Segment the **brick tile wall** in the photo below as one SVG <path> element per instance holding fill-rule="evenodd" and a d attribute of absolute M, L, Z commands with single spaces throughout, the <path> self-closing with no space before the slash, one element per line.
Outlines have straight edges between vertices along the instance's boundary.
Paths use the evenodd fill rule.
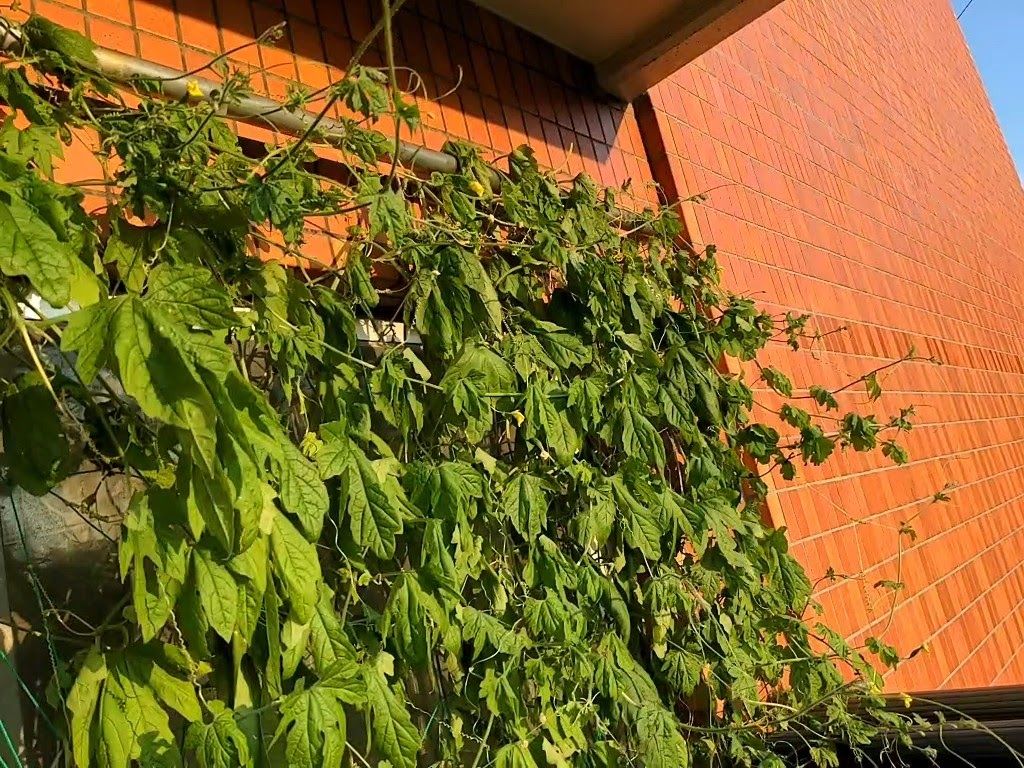
<path fill-rule="evenodd" d="M 793 372 L 796 385 L 838 386 L 915 346 L 919 354 L 939 357 L 944 367 L 912 362 L 883 376 L 886 395 L 870 408 L 883 415 L 910 403 L 918 406 L 918 425 L 906 441 L 912 461 L 898 469 L 881 459 L 848 454 L 778 490 L 781 510 L 794 540 L 794 552 L 816 578 L 828 569 L 858 577 L 820 585 L 818 595 L 833 623 L 855 639 L 880 634 L 905 652 L 926 641 L 932 648 L 887 677 L 894 691 L 1024 682 L 1024 569 L 1020 555 L 1024 541 L 1024 314 L 1017 296 L 1024 271 L 1024 193 L 947 0 L 789 0 L 651 91 L 650 104 L 665 147 L 664 162 L 653 164 L 656 174 L 667 174 L 682 197 L 710 189 L 709 202 L 693 210 L 694 239 L 718 244 L 731 288 L 759 297 L 776 311 L 810 312 L 819 330 L 848 329 L 823 339 L 812 353 L 773 348 L 768 359 Z M 898 601 L 873 585 L 884 578 L 907 584 Z M 949 481 L 959 485 L 950 504 L 933 504 L 930 498 Z M 911 519 L 919 535 L 915 542 L 898 536 L 899 525 Z M 866 403 L 861 389 L 841 396 L 844 407 Z M 772 396 L 762 391 L 757 398 L 771 408 Z"/>
<path fill-rule="evenodd" d="M 569 178 L 584 170 L 607 187 L 632 182 L 623 204 L 641 206 L 657 202 L 634 111 L 595 92 L 589 70 L 571 56 L 463 0 L 408 0 L 395 18 L 396 65 L 417 73 L 422 84 L 420 104 L 423 117 L 421 130 L 402 139 L 437 150 L 449 139 L 467 140 L 489 149 L 489 158 L 497 158 L 524 143 L 534 147 L 539 161 Z M 378 20 L 382 4 L 372 0 L 36 0 L 23 4 L 21 16 L 33 11 L 87 35 L 100 45 L 176 69 L 198 70 L 216 56 L 224 56 L 232 66 L 249 74 L 254 92 L 282 100 L 296 81 L 315 91 L 340 78 L 358 46 Z M 319 221 L 315 230 L 308 231 L 303 255 L 312 265 L 337 263 L 345 259 L 344 235 L 352 220 L 338 217 Z M 67 182 L 96 177 L 92 147 L 86 136 L 67 149 L 57 177 Z M 259 142 L 280 139 L 269 127 L 238 124 L 239 134 Z M 273 44 L 253 44 L 267 30 L 284 23 L 284 34 Z M 383 64 L 383 47 L 378 41 L 362 58 L 368 64 Z M 89 209 L 101 212 L 107 201 L 99 197 L 87 199 Z M 308 109 L 319 112 L 326 100 L 312 100 Z M 390 136 L 394 130 L 383 122 L 377 126 Z M 200 76 L 217 78 L 208 68 Z M 273 258 L 277 250 L 261 246 Z M 330 116 L 342 114 L 338 106 Z"/>
<path fill-rule="evenodd" d="M 730 287 L 753 294 L 776 311 L 811 312 L 820 330 L 848 329 L 823 339 L 813 353 L 768 352 L 801 385 L 836 386 L 905 352 L 909 346 L 946 361 L 942 368 L 915 362 L 886 374 L 879 414 L 915 403 L 920 424 L 906 441 L 913 461 L 902 470 L 863 456 L 847 455 L 779 490 L 781 513 L 795 541 L 794 550 L 815 578 L 830 567 L 859 577 L 820 586 L 818 594 L 831 620 L 855 639 L 881 633 L 905 651 L 927 640 L 932 648 L 889 677 L 890 688 L 915 690 L 1024 681 L 1024 572 L 1020 565 L 1024 542 L 1024 317 L 1017 295 L 1024 267 L 1024 195 L 947 0 L 790 0 L 654 89 L 638 108 L 618 106 L 595 94 L 585 68 L 548 45 L 461 0 L 409 0 L 396 19 L 399 64 L 418 70 L 429 93 L 449 95 L 424 107 L 424 128 L 412 140 L 437 149 L 447 137 L 468 138 L 500 154 L 525 141 L 536 148 L 541 161 L 570 175 L 584 169 L 607 185 L 632 180 L 640 202 L 652 200 L 651 178 L 679 196 L 710 191 L 708 203 L 684 210 L 694 240 L 719 244 Z M 296 78 L 314 89 L 336 78 L 374 22 L 378 4 L 363 0 L 31 0 L 33 10 L 90 35 L 99 43 L 174 67 L 196 67 L 224 51 L 235 65 L 252 69 L 255 90 L 279 97 Z M 95 176 L 85 142 L 70 150 L 65 172 L 80 178 Z M 256 34 L 287 20 L 287 32 L 277 46 L 251 46 Z M 901 579 L 908 586 L 896 605 L 872 585 L 881 578 Z M 311 258 L 332 258 L 336 240 L 310 243 Z M 959 485 L 949 505 L 929 503 L 947 481 Z M 911 518 L 920 536 L 899 546 L 897 528 Z M 250 138 L 273 139 L 264 129 L 239 126 Z M 860 391 L 841 395 L 843 406 L 864 402 Z"/>
<path fill-rule="evenodd" d="M 651 176 L 632 109 L 594 94 L 587 68 L 566 54 L 469 3 L 458 0 L 408 0 L 395 19 L 397 65 L 417 71 L 430 96 L 449 94 L 440 100 L 422 101 L 424 125 L 418 135 L 404 138 L 437 150 L 447 138 L 468 139 L 500 155 L 525 142 L 535 147 L 540 160 L 570 176 L 584 170 L 606 185 L 619 185 L 631 178 L 642 188 Z M 355 49 L 379 17 L 380 3 L 369 0 L 132 0 L 32 0 L 24 7 L 87 34 L 98 44 L 178 69 L 199 67 L 215 55 L 225 54 L 232 64 L 252 73 L 253 90 L 280 98 L 296 80 L 315 90 L 339 78 Z M 285 32 L 275 45 L 251 45 L 256 36 L 285 21 Z M 380 44 L 372 46 L 363 60 L 374 65 L 384 62 Z M 270 136 L 250 127 L 243 130 L 260 139 Z"/>

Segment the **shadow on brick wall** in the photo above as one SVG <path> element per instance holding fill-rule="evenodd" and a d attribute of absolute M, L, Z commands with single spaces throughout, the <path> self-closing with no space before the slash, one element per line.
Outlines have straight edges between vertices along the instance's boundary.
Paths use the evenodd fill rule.
<path fill-rule="evenodd" d="M 469 140 L 502 153 L 522 143 L 552 147 L 552 161 L 567 152 L 602 164 L 620 140 L 620 132 L 628 107 L 599 92 L 590 65 L 465 0 L 409 0 L 394 18 L 395 59 L 403 79 L 415 70 L 434 104 L 424 104 L 426 131 Z M 360 0 L 133 0 L 131 22 L 137 30 L 144 59 L 148 50 L 161 51 L 156 38 L 176 35 L 186 67 L 197 67 L 212 55 L 244 45 L 266 30 L 286 21 L 285 33 L 275 46 L 245 47 L 231 56 L 236 63 L 261 70 L 253 85 L 259 91 L 262 78 L 271 97 L 282 97 L 290 82 L 298 81 L 315 90 L 336 79 L 380 16 L 380 3 Z M 378 41 L 365 54 L 363 62 L 380 66 L 385 62 L 383 44 Z M 162 51 L 173 57 L 165 38 Z"/>

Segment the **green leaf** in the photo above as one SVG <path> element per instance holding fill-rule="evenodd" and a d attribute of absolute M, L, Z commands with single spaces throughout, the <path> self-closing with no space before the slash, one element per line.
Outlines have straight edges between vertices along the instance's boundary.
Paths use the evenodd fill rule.
<path fill-rule="evenodd" d="M 396 768 L 415 768 L 421 741 L 421 735 L 413 723 L 406 707 L 404 694 L 398 684 L 391 686 L 381 672 L 375 667 L 366 666 L 365 671 L 366 692 L 370 716 L 372 742 L 376 750 Z"/>
<path fill-rule="evenodd" d="M 474 647 L 473 659 L 479 657 L 488 644 L 500 653 L 515 656 L 531 644 L 528 637 L 506 626 L 496 617 L 468 606 L 464 606 L 459 609 L 462 623 L 462 632 L 465 639 L 472 642 Z"/>
<path fill-rule="evenodd" d="M 37 125 L 50 126 L 54 124 L 53 107 L 48 101 L 40 96 L 29 82 L 25 68 L 8 66 L 0 69 L 0 101 L 16 110 L 23 112 L 30 122 Z"/>
<path fill-rule="evenodd" d="M 543 598 L 527 597 L 523 609 L 523 617 L 535 640 L 544 644 L 553 640 L 561 642 L 573 642 L 583 636 L 586 626 L 586 618 L 580 610 L 562 599 L 555 590 L 547 588 Z"/>
<path fill-rule="evenodd" d="M 660 469 L 664 468 L 666 459 L 664 445 L 661 437 L 655 428 L 639 409 L 633 405 L 626 404 L 619 413 L 619 420 L 621 448 L 629 456 L 641 459 L 656 466 Z"/>
<path fill-rule="evenodd" d="M 828 744 L 817 745 L 811 746 L 809 750 L 811 758 L 815 765 L 821 768 L 839 768 L 840 762 L 835 747 Z"/>
<path fill-rule="evenodd" d="M 212 398 L 193 367 L 173 340 L 161 332 L 162 321 L 153 317 L 144 304 L 136 298 L 130 296 L 116 307 L 110 321 L 111 343 L 121 381 L 127 393 L 136 400 L 147 415 L 169 424 L 183 428 L 189 432 L 208 471 L 212 473 L 216 463 L 216 409 Z"/>
<path fill-rule="evenodd" d="M 668 650 L 665 656 L 663 667 L 666 676 L 674 688 L 684 695 L 688 696 L 693 694 L 700 682 L 704 661 L 702 657 L 685 649 L 681 650 Z"/>
<path fill-rule="evenodd" d="M 434 465 L 419 463 L 412 465 L 407 471 L 403 482 L 410 495 L 410 501 L 426 516 L 451 521 L 464 520 L 475 516 L 475 501 L 484 496 L 484 485 L 482 475 L 470 465 L 458 460 Z"/>
<path fill-rule="evenodd" d="M 213 560 L 209 553 L 197 547 L 193 552 L 193 571 L 201 602 L 211 627 L 225 640 L 230 640 L 235 627 L 238 608 L 238 594 L 236 582 L 227 568 Z"/>
<path fill-rule="evenodd" d="M 257 629 L 264 604 L 264 592 L 253 582 L 246 580 L 239 580 L 237 584 L 238 593 L 237 600 L 236 633 L 235 639 L 239 644 L 241 648 L 248 648 Z"/>
<path fill-rule="evenodd" d="M 278 512 L 274 516 L 270 539 L 270 547 L 273 571 L 284 588 L 284 596 L 288 599 L 297 620 L 302 623 L 312 620 L 319 598 L 319 586 L 322 580 L 319 563 L 314 545 L 307 541 L 288 519 L 285 515 Z"/>
<path fill-rule="evenodd" d="M 297 768 L 317 768 L 341 764 L 345 751 L 347 729 L 345 711 L 341 703 L 330 689 L 316 685 L 304 690 L 301 686 L 288 695 L 280 705 L 281 718 L 272 743 L 284 737 L 286 764 Z"/>
<path fill-rule="evenodd" d="M 368 548 L 380 557 L 390 557 L 394 551 L 396 534 L 401 533 L 403 526 L 403 512 L 396 498 L 387 492 L 374 466 L 359 447 L 340 430 L 326 429 L 324 433 L 325 444 L 320 450 L 317 457 L 324 478 L 336 477 L 340 478 L 340 492 L 341 506 L 348 516 L 353 537 L 358 545 Z"/>
<path fill-rule="evenodd" d="M 466 251 L 461 251 L 462 256 L 459 262 L 461 276 L 465 285 L 472 290 L 483 309 L 483 314 L 492 330 L 500 332 L 502 325 L 502 306 L 492 283 L 477 256 Z"/>
<path fill-rule="evenodd" d="M 824 463 L 832 453 L 835 447 L 835 441 L 824 434 L 820 427 L 813 425 L 801 430 L 800 450 L 804 461 L 817 465 Z"/>
<path fill-rule="evenodd" d="M 180 666 L 169 647 L 151 644 L 140 648 L 111 652 L 104 655 L 95 650 L 89 652 L 67 703 L 73 712 L 72 729 L 75 762 L 81 768 L 94 764 L 106 768 L 127 768 L 133 763 L 151 766 L 180 767 L 182 763 L 168 715 L 161 702 L 176 709 L 190 719 L 201 718 L 197 699 L 191 684 L 172 673 Z"/>
<path fill-rule="evenodd" d="M 54 398 L 38 373 L 30 373 L 20 378 L 16 387 L 0 402 L 0 423 L 4 437 L 4 456 L 11 481 L 35 496 L 44 496 L 72 470 L 69 443 L 64 431 Z"/>
<path fill-rule="evenodd" d="M 869 401 L 874 401 L 880 398 L 882 394 L 882 388 L 880 384 L 876 373 L 871 373 L 864 378 L 866 391 Z"/>
<path fill-rule="evenodd" d="M 379 295 L 373 284 L 370 271 L 367 265 L 367 259 L 354 255 L 345 265 L 345 274 L 348 279 L 352 294 L 366 306 L 373 307 L 379 303 Z M 383 222 L 378 221 L 378 226 Z"/>
<path fill-rule="evenodd" d="M 568 392 L 568 405 L 577 415 L 582 423 L 592 430 L 599 430 L 606 418 L 602 405 L 605 381 L 594 376 L 575 378 L 570 385 Z"/>
<path fill-rule="evenodd" d="M 189 562 L 184 532 L 180 524 L 185 506 L 179 494 L 154 486 L 144 493 L 137 493 L 132 499 L 123 523 L 123 531 L 119 552 L 122 579 L 131 568 L 133 606 L 143 639 L 147 641 L 153 639 L 163 628 L 175 606 L 182 586 L 186 580 Z"/>
<path fill-rule="evenodd" d="M 342 80 L 332 87 L 334 96 L 342 99 L 350 109 L 372 119 L 377 118 L 388 109 L 388 96 L 385 86 L 386 78 L 381 71 L 371 67 L 357 66 L 351 69 Z M 380 178 L 374 175 L 378 182 Z"/>
<path fill-rule="evenodd" d="M 143 646 L 133 648 L 124 653 L 122 660 L 122 668 L 138 683 L 144 683 L 163 704 L 174 710 L 189 722 L 194 722 L 202 719 L 202 713 L 195 688 L 191 682 L 178 675 L 188 674 L 191 662 L 182 650 L 172 645 L 152 641 Z"/>
<path fill-rule="evenodd" d="M 886 440 L 882 446 L 882 451 L 883 455 L 892 460 L 894 464 L 901 465 L 909 462 L 909 455 L 907 451 L 894 440 Z"/>
<path fill-rule="evenodd" d="M 689 752 L 686 742 L 679 731 L 675 717 L 660 705 L 643 706 L 637 716 L 636 727 L 639 754 L 644 768 L 686 768 L 689 764 Z"/>
<path fill-rule="evenodd" d="M 118 276 L 126 289 L 133 293 L 140 294 L 145 284 L 149 263 L 155 256 L 155 242 L 157 238 L 163 239 L 163 231 L 151 228 L 131 226 L 122 220 L 115 220 L 104 250 L 103 259 L 105 263 L 115 265 Z"/>
<path fill-rule="evenodd" d="M 580 447 L 580 438 L 570 423 L 563 409 L 556 407 L 553 399 L 554 391 L 550 384 L 534 378 L 527 386 L 525 409 L 525 425 L 527 437 L 541 437 L 550 448 L 554 456 L 562 466 L 569 464 Z M 563 404 L 565 399 L 560 399 Z"/>
<path fill-rule="evenodd" d="M 537 764 L 533 758 L 527 745 L 520 742 L 506 745 L 499 749 L 495 755 L 494 762 L 495 768 L 538 768 Z"/>
<path fill-rule="evenodd" d="M 812 587 L 802 567 L 788 552 L 788 544 L 783 530 L 773 530 L 764 541 L 770 566 L 768 586 L 783 596 L 788 609 L 798 614 L 802 613 L 811 594 Z"/>
<path fill-rule="evenodd" d="M 777 369 L 770 366 L 766 366 L 761 368 L 761 377 L 771 389 L 780 394 L 787 397 L 792 397 L 793 393 L 793 388 L 790 380 L 787 376 Z"/>
<path fill-rule="evenodd" d="M 581 368 L 591 362 L 592 356 L 590 348 L 577 336 L 559 329 L 558 331 L 540 333 L 538 338 L 545 351 L 550 358 L 560 369 Z"/>
<path fill-rule="evenodd" d="M 491 715 L 514 722 L 522 713 L 521 694 L 510 679 L 515 675 L 515 669 L 511 673 L 501 674 L 496 674 L 494 668 L 487 668 L 483 679 L 480 684 L 480 694 L 486 703 Z"/>
<path fill-rule="evenodd" d="M 873 449 L 877 443 L 877 435 L 882 426 L 871 416 L 864 416 L 854 413 L 848 413 L 842 421 L 841 430 L 844 439 L 857 451 L 865 451 Z"/>
<path fill-rule="evenodd" d="M 80 768 L 86 768 L 90 765 L 92 752 L 91 748 L 92 724 L 104 681 L 108 674 L 105 657 L 96 647 L 89 650 L 67 699 L 67 705 L 72 714 L 71 723 L 71 736 L 74 762 Z"/>
<path fill-rule="evenodd" d="M 796 428 L 801 429 L 807 428 L 811 426 L 811 417 L 805 410 L 795 407 L 788 403 L 784 403 L 780 410 L 780 417 L 787 423 Z"/>
<path fill-rule="evenodd" d="M 59 25 L 39 15 L 32 15 L 21 28 L 30 44 L 34 49 L 55 52 L 71 63 L 86 67 L 96 67 L 95 45 L 91 40 L 74 30 Z"/>
<path fill-rule="evenodd" d="M 370 383 L 374 406 L 390 424 L 400 430 L 404 440 L 409 438 L 410 433 L 422 431 L 424 410 L 413 379 L 417 377 L 425 381 L 430 378 L 430 373 L 408 348 L 402 348 L 400 353 L 386 354 L 371 375 Z"/>
<path fill-rule="evenodd" d="M 164 263 L 156 267 L 150 275 L 145 300 L 149 306 L 157 309 L 175 322 L 185 326 L 196 327 L 211 331 L 227 329 L 239 324 L 229 296 L 218 283 L 211 271 L 193 266 L 179 266 Z"/>
<path fill-rule="evenodd" d="M 596 676 L 604 694 L 631 712 L 643 706 L 660 702 L 659 694 L 648 674 L 638 662 L 634 659 L 625 643 L 616 635 L 608 633 L 600 641 L 596 650 Z"/>
<path fill-rule="evenodd" d="M 110 346 L 110 323 L 124 298 L 104 300 L 75 312 L 69 316 L 68 321 L 61 339 L 61 349 L 67 353 L 77 353 L 75 368 L 84 383 L 90 384 L 107 363 Z"/>
<path fill-rule="evenodd" d="M 368 206 L 368 216 L 371 237 L 383 235 L 394 241 L 405 233 L 411 225 L 411 217 L 404 196 L 395 190 L 384 188 L 380 177 L 374 174 L 367 174 L 360 178 L 357 202 Z"/>
<path fill-rule="evenodd" d="M 319 588 L 319 598 L 310 626 L 309 648 L 312 655 L 315 668 L 322 676 L 333 663 L 343 659 L 355 661 L 356 651 L 345 631 L 334 605 L 334 594 L 327 585 L 321 584 Z"/>
<path fill-rule="evenodd" d="M 612 494 L 621 517 L 624 537 L 627 543 L 652 560 L 658 560 L 661 556 L 661 537 L 666 531 L 666 526 L 660 509 L 653 505 L 645 503 L 636 497 L 634 490 L 623 476 L 617 475 L 611 478 Z"/>
<path fill-rule="evenodd" d="M 16 127 L 14 115 L 10 114 L 3 122 L 0 128 L 0 146 L 9 158 L 26 165 L 32 164 L 50 178 L 53 174 L 53 158 L 63 158 L 62 147 L 55 128 L 51 127 L 31 124 L 24 127 Z"/>
<path fill-rule="evenodd" d="M 826 410 L 834 410 L 839 408 L 838 403 L 832 393 L 828 390 L 818 385 L 810 386 L 809 393 L 811 397 L 818 405 L 826 408 Z"/>
<path fill-rule="evenodd" d="M 399 658 L 414 668 L 421 668 L 425 666 L 429 650 L 425 612 L 420 600 L 421 588 L 413 575 L 403 571 L 393 582 L 381 619 L 381 635 L 386 639 L 390 639 Z"/>
<path fill-rule="evenodd" d="M 285 438 L 279 445 L 279 464 L 281 501 L 287 511 L 295 515 L 310 540 L 315 540 L 319 537 L 329 505 L 327 490 L 319 475 L 317 468 L 304 457 L 299 449 Z"/>
<path fill-rule="evenodd" d="M 577 542 L 582 546 L 592 551 L 600 549 L 609 539 L 616 516 L 616 507 L 610 488 L 595 485 L 588 487 L 582 507 L 573 520 L 573 529 Z"/>
<path fill-rule="evenodd" d="M 895 668 L 902 660 L 898 652 L 894 647 L 875 637 L 871 636 L 865 640 L 865 644 L 869 651 L 877 656 L 881 662 L 890 668 Z"/>
<path fill-rule="evenodd" d="M 235 551 L 236 527 L 236 515 L 224 475 L 208 477 L 196 466 L 190 474 L 189 494 L 187 498 L 188 512 L 191 520 L 198 518 L 201 522 L 192 527 L 192 533 L 207 531 L 216 541 L 223 553 L 229 554 Z"/>
<path fill-rule="evenodd" d="M 518 474 L 509 481 L 502 490 L 501 501 L 503 512 L 511 521 L 516 530 L 529 542 L 534 540 L 546 526 L 548 502 L 546 496 L 543 479 L 534 475 L 522 473 Z"/>
<path fill-rule="evenodd" d="M 250 765 L 250 756 L 248 744 L 245 734 L 237 724 L 234 713 L 218 700 L 210 700 L 207 705 L 213 717 L 209 723 L 195 722 L 190 725 L 185 740 L 185 750 L 193 755 L 197 765 L 201 768 L 233 768 Z"/>
<path fill-rule="evenodd" d="M 77 273 L 72 262 L 77 258 L 70 248 L 21 196 L 19 189 L 10 183 L 0 181 L 0 272 L 9 276 L 26 276 L 41 297 L 54 307 L 64 307 L 71 298 L 72 277 Z"/>

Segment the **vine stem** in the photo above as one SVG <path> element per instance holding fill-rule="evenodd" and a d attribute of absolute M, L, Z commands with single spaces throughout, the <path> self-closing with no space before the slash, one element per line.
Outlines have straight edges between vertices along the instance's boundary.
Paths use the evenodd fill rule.
<path fill-rule="evenodd" d="M 42 379 L 43 384 L 64 416 L 71 419 L 71 416 L 55 391 L 48 375 L 36 351 L 35 346 L 28 332 L 25 321 L 14 299 L 8 290 L 4 289 L 2 293 L 13 323 L 14 323 L 22 339 L 23 343 L 36 371 Z"/>
<path fill-rule="evenodd" d="M 492 729 L 494 720 L 494 714 L 491 712 L 480 745 L 471 768 L 478 768 L 481 759 L 485 749 L 486 749 L 490 733 Z"/>
<path fill-rule="evenodd" d="M 308 128 L 288 150 L 280 160 L 265 173 L 262 179 L 264 183 L 307 144 L 327 115 L 340 98 L 339 94 L 332 94 L 310 124 Z M 356 50 L 346 69 L 346 76 L 362 57 L 373 41 L 390 23 L 391 18 L 403 4 L 405 0 L 398 0 L 391 8 L 391 14 L 385 13 L 383 18 L 377 23 Z"/>

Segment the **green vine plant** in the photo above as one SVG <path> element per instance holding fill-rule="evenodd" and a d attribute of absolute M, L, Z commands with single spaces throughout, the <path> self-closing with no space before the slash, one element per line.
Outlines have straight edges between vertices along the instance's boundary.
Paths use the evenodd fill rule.
<path fill-rule="evenodd" d="M 318 126 L 297 140 L 255 149 L 235 135 L 221 108 L 249 93 L 247 77 L 213 62 L 224 83 L 213 99 L 163 100 L 158 81 L 115 84 L 101 74 L 89 40 L 35 16 L 21 28 L 23 46 L 0 70 L 0 98 L 10 109 L 0 135 L 0 285 L 3 354 L 20 373 L 3 381 L 4 474 L 9 485 L 42 496 L 83 465 L 129 481 L 133 491 L 116 548 L 126 595 L 73 658 L 56 656 L 50 700 L 68 766 L 131 766 L 495 766 L 780 766 L 791 753 L 825 768 L 882 740 L 906 743 L 924 721 L 894 709 L 882 694 L 881 669 L 899 664 L 899 653 L 876 637 L 857 649 L 823 624 L 806 573 L 788 552 L 786 532 L 762 523 L 768 469 L 792 479 L 799 463 L 821 464 L 837 451 L 881 451 L 898 464 L 908 459 L 897 437 L 911 428 L 909 408 L 888 419 L 840 410 L 835 390 L 796 391 L 781 370 L 746 366 L 785 401 L 778 413 L 790 434 L 751 420 L 752 389 L 745 377 L 721 372 L 726 356 L 750 363 L 773 339 L 801 346 L 807 317 L 772 317 L 722 286 L 713 248 L 692 253 L 672 207 L 626 215 L 616 202 L 622 190 L 600 189 L 586 175 L 558 181 L 521 147 L 496 171 L 472 146 L 449 144 L 459 172 L 423 177 L 392 161 L 397 136 L 418 126 L 417 101 L 399 88 L 394 67 L 353 66 L 324 92 L 293 91 L 287 109 L 324 99 L 348 113 L 332 164 L 317 161 Z M 350 217 L 343 264 L 311 264 L 301 259 L 306 235 L 339 214 Z M 87 134 L 108 171 L 102 180 L 54 181 L 63 144 Z M 877 371 L 856 380 L 872 399 L 881 393 Z M 86 193 L 107 195 L 104 211 L 85 210 Z"/>

